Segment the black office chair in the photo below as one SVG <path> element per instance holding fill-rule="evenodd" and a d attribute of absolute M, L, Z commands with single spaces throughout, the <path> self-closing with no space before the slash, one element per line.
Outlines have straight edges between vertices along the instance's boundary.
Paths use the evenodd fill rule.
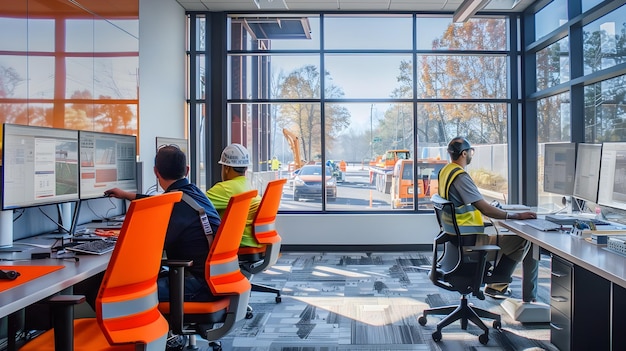
<path fill-rule="evenodd" d="M 427 323 L 427 315 L 446 315 L 437 325 L 437 330 L 431 334 L 435 343 L 442 339 L 441 329 L 459 319 L 463 330 L 467 329 L 468 319 L 485 332 L 478 337 L 481 344 L 486 344 L 489 339 L 489 329 L 479 317 L 494 319 L 493 328 L 501 329 L 501 316 L 488 311 L 468 304 L 467 295 L 471 294 L 481 300 L 485 299 L 484 294 L 480 289 L 484 282 L 487 252 L 500 249 L 495 245 L 475 246 L 476 235 L 461 235 L 456 219 L 454 204 L 435 194 L 431 199 L 440 228 L 440 232 L 435 239 L 433 251 L 433 264 L 428 276 L 436 286 L 452 291 L 457 291 L 462 295 L 460 305 L 455 305 L 426 309 L 418 319 L 419 324 L 423 326 Z M 439 252 L 439 246 L 443 246 L 443 252 Z"/>

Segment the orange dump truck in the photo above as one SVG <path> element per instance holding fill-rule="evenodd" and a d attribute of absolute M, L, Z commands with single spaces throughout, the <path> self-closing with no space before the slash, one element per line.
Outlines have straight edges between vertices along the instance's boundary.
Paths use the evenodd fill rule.
<path fill-rule="evenodd" d="M 376 190 L 383 193 L 390 193 L 393 171 L 396 162 L 401 159 L 407 160 L 411 159 L 410 151 L 405 149 L 401 150 L 388 150 L 384 155 L 377 157 L 375 161 L 370 162 L 369 169 L 369 176 L 370 184 L 375 185 Z"/>
<path fill-rule="evenodd" d="M 417 164 L 418 170 L 418 178 L 417 195 L 414 197 L 414 173 L 413 160 L 399 159 L 394 166 L 392 177 L 392 182 L 390 191 L 391 195 L 391 206 L 393 209 L 400 208 L 413 208 L 414 204 L 414 199 L 417 198 L 422 202 L 426 203 L 429 198 L 434 194 L 438 192 L 438 174 L 440 169 L 448 163 L 448 161 L 434 158 L 418 159 Z"/>

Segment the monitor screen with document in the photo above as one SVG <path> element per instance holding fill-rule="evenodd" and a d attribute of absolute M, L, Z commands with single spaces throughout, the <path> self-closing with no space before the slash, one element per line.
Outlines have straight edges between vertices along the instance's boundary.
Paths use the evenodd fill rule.
<path fill-rule="evenodd" d="M 626 142 L 604 142 L 602 149 L 602 154 L 600 170 L 600 177 L 598 197 L 598 204 L 601 205 L 622 210 L 626 210 Z"/>
<path fill-rule="evenodd" d="M 598 203 L 598 193 L 600 177 L 600 172 L 602 153 L 602 144 L 580 143 L 578 145 L 574 186 L 573 192 L 573 196 L 578 199 L 584 200 L 593 203 Z"/>
<path fill-rule="evenodd" d="M 2 156 L 3 160 L 2 175 L 2 209 L 10 209 L 78 201 L 78 131 L 74 130 L 11 124 L 3 124 L 3 141 Z"/>
<path fill-rule="evenodd" d="M 138 185 L 136 163 L 137 156 L 136 145 L 136 136 L 128 135 L 87 131 L 80 131 L 79 135 L 80 175 L 80 200 L 100 197 L 104 196 L 104 191 L 113 188 L 118 188 L 131 192 L 137 192 Z"/>
<path fill-rule="evenodd" d="M 576 149 L 576 143 L 565 142 L 563 143 L 546 143 L 544 153 L 544 179 L 543 188 L 544 192 L 554 193 L 567 196 L 571 196 L 573 193 L 575 179 Z"/>

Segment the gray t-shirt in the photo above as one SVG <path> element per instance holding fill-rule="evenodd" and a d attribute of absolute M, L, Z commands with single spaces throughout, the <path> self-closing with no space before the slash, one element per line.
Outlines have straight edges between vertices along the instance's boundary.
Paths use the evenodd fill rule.
<path fill-rule="evenodd" d="M 477 187 L 468 173 L 463 173 L 458 175 L 452 183 L 450 187 L 449 194 L 449 200 L 453 202 L 456 207 L 463 205 L 471 204 L 475 202 L 483 199 L 483 195 L 479 191 Z"/>

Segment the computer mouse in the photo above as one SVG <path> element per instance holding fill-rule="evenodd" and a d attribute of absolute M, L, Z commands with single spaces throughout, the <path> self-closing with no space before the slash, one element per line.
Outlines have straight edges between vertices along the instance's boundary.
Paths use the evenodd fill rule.
<path fill-rule="evenodd" d="M 20 273 L 14 270 L 0 270 L 0 279 L 7 280 L 15 280 L 19 275 L 20 277 Z"/>

